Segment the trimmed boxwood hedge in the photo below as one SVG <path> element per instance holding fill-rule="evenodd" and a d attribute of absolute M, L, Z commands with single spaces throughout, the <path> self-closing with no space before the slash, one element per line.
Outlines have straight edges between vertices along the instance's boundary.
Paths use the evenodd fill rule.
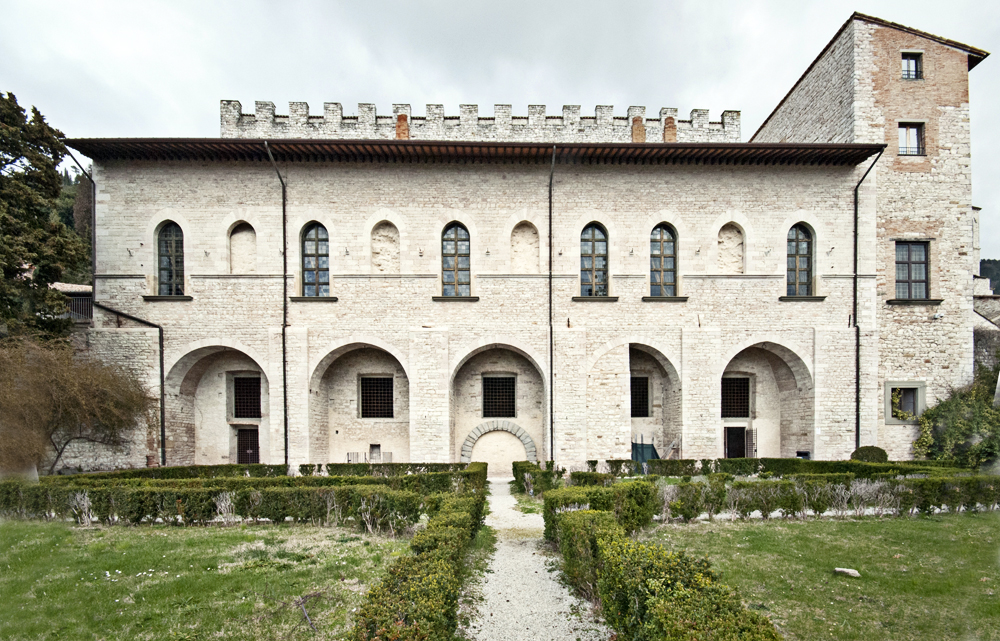
<path fill-rule="evenodd" d="M 654 485 L 644 480 L 619 482 L 609 487 L 569 487 L 547 492 L 544 497 L 543 514 L 545 526 L 544 535 L 547 540 L 555 541 L 558 537 L 557 518 L 560 512 L 584 509 L 599 510 L 612 512 L 620 525 L 629 533 L 649 524 L 657 508 L 657 497 Z"/>

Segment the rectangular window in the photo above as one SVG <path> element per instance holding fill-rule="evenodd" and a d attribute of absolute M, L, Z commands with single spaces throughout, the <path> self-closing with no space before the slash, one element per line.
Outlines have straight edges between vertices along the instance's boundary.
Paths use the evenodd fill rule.
<path fill-rule="evenodd" d="M 750 379 L 743 377 L 727 377 L 722 379 L 721 418 L 750 418 Z"/>
<path fill-rule="evenodd" d="M 649 404 L 649 381 L 648 377 L 639 377 L 633 376 L 630 383 L 631 393 L 631 417 L 650 417 Z"/>
<path fill-rule="evenodd" d="M 900 123 L 898 129 L 898 143 L 899 147 L 898 151 L 899 155 L 925 155 L 924 134 L 924 126 L 920 123 Z"/>
<path fill-rule="evenodd" d="M 393 377 L 361 377 L 360 382 L 360 399 L 361 418 L 393 418 Z"/>
<path fill-rule="evenodd" d="M 237 464 L 257 464 L 260 462 L 259 457 L 259 450 L 258 429 L 239 429 L 237 432 Z"/>
<path fill-rule="evenodd" d="M 516 404 L 515 399 L 515 377 L 508 377 L 491 376 L 482 378 L 483 392 L 483 418 L 508 418 L 515 417 Z"/>
<path fill-rule="evenodd" d="M 928 242 L 897 242 L 895 246 L 895 299 L 927 299 L 929 295 L 928 268 Z"/>
<path fill-rule="evenodd" d="M 892 412 L 893 418 L 904 420 L 916 416 L 917 412 L 917 388 L 898 387 L 892 389 Z"/>
<path fill-rule="evenodd" d="M 918 53 L 902 53 L 902 78 L 906 80 L 914 80 L 923 78 L 922 71 L 922 54 Z"/>
<path fill-rule="evenodd" d="M 233 382 L 233 418 L 261 418 L 261 382 L 259 377 L 234 377 Z"/>

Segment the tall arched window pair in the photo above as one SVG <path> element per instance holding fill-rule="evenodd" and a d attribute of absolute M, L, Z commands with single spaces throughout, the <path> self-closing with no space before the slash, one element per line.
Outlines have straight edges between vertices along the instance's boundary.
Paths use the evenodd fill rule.
<path fill-rule="evenodd" d="M 608 296 L 608 234 L 604 227 L 596 223 L 590 223 L 581 233 L 581 296 Z M 660 224 L 653 229 L 650 236 L 650 295 L 656 297 L 669 297 L 676 296 L 676 233 L 669 225 Z"/>

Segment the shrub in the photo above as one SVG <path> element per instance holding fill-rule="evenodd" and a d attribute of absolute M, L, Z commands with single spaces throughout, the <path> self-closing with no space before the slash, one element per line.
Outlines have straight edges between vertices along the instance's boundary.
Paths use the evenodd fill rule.
<path fill-rule="evenodd" d="M 556 541 L 558 537 L 557 517 L 562 511 L 590 509 L 590 492 L 589 488 L 570 487 L 550 491 L 546 493 L 544 497 L 543 514 L 545 527 L 544 532 L 544 539 L 551 541 Z"/>
<path fill-rule="evenodd" d="M 543 469 L 534 463 L 523 461 L 513 463 L 514 484 L 513 491 L 520 493 L 528 493 L 532 495 L 541 494 L 555 487 L 557 479 L 562 476 L 562 471 L 553 469 Z"/>
<path fill-rule="evenodd" d="M 671 514 L 682 518 L 685 522 L 689 522 L 697 518 L 704 510 L 704 497 L 709 488 L 706 483 L 680 483 L 677 487 L 676 493 L 669 505 Z"/>
<path fill-rule="evenodd" d="M 698 589 L 677 589 L 666 595 L 651 599 L 647 605 L 647 618 L 643 626 L 641 639 L 654 641 L 776 641 L 781 639 L 773 624 L 766 616 L 742 607 L 739 594 L 734 589 L 724 585 L 713 583 Z"/>
<path fill-rule="evenodd" d="M 711 467 L 712 471 L 728 473 L 737 476 L 749 476 L 758 473 L 762 468 L 760 459 L 750 458 L 737 459 L 736 457 L 731 459 L 719 459 L 715 461 L 715 465 Z"/>
<path fill-rule="evenodd" d="M 679 459 L 652 459 L 647 462 L 647 468 L 649 472 L 664 476 L 693 476 L 698 474 L 698 461 L 693 459 L 689 460 Z"/>
<path fill-rule="evenodd" d="M 597 580 L 599 568 L 598 540 L 605 537 L 624 536 L 624 532 L 612 513 L 602 511 L 583 510 L 561 514 L 558 518 L 559 538 L 559 546 L 563 561 L 562 567 L 567 580 L 586 598 L 593 600 L 597 597 Z"/>
<path fill-rule="evenodd" d="M 881 448 L 874 446 L 863 446 L 856 449 L 850 456 L 851 460 L 874 463 L 885 463 L 889 460 L 887 452 Z"/>
<path fill-rule="evenodd" d="M 572 486 L 607 486 L 612 484 L 615 478 L 613 475 L 594 472 L 588 472 L 576 471 L 570 473 L 570 481 Z"/>
<path fill-rule="evenodd" d="M 613 509 L 616 519 L 623 529 L 630 533 L 650 524 L 657 509 L 657 500 L 655 486 L 649 482 L 636 480 L 617 483 L 609 488 L 612 492 L 614 502 Z"/>
<path fill-rule="evenodd" d="M 641 463 L 627 459 L 618 460 L 614 459 L 606 461 L 610 475 L 615 477 L 632 476 L 642 474 L 642 470 Z"/>

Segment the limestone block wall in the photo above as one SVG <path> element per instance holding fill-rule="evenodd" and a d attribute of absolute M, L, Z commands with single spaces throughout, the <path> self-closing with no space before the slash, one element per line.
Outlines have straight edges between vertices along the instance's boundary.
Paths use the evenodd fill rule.
<path fill-rule="evenodd" d="M 222 100 L 220 109 L 221 137 L 227 138 L 281 139 L 296 138 L 345 139 L 392 139 L 545 142 L 740 142 L 740 111 L 723 111 L 720 121 L 710 121 L 708 110 L 694 109 L 687 120 L 679 120 L 677 108 L 662 108 L 656 117 L 646 117 L 646 107 L 629 106 L 626 116 L 615 116 L 613 106 L 597 106 L 593 116 L 581 116 L 580 105 L 565 105 L 560 116 L 547 116 L 545 105 L 530 105 L 527 116 L 513 116 L 511 105 L 495 105 L 493 117 L 479 115 L 478 105 L 461 105 L 459 116 L 445 116 L 444 105 L 428 104 L 425 116 L 414 116 L 409 104 L 393 104 L 393 115 L 378 115 L 374 104 L 360 103 L 355 116 L 345 116 L 341 103 L 324 103 L 322 116 L 311 116 L 306 102 L 290 102 L 288 115 L 276 115 L 274 102 L 256 101 L 254 114 L 244 114 L 240 101 Z"/>

